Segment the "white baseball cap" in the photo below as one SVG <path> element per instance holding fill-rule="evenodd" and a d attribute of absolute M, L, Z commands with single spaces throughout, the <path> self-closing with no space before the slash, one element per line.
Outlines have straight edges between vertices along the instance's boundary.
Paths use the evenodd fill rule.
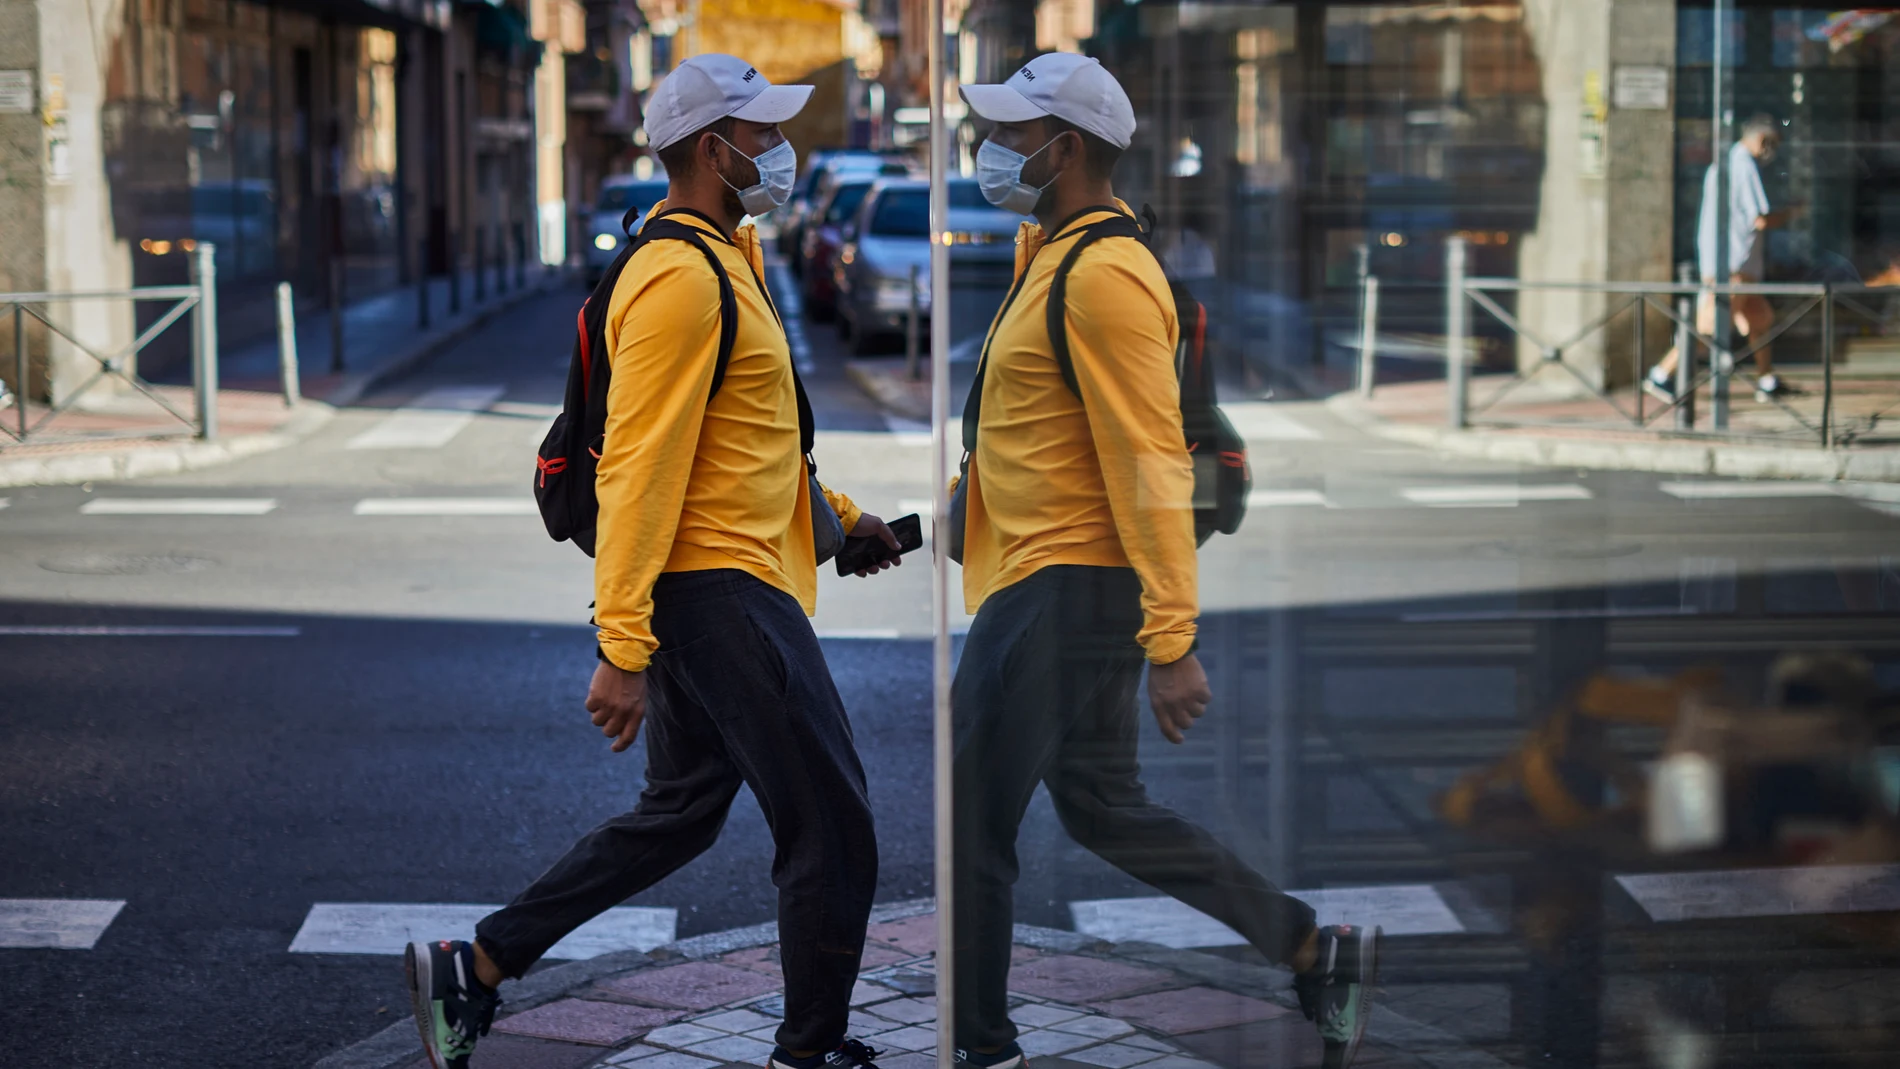
<path fill-rule="evenodd" d="M 667 75 L 653 92 L 645 108 L 645 126 L 651 148 L 656 152 L 728 116 L 759 123 L 778 123 L 789 119 L 800 111 L 814 90 L 812 86 L 774 86 L 748 62 L 730 55 L 713 53 L 690 57 Z"/>
<path fill-rule="evenodd" d="M 1136 125 L 1131 103 L 1122 87 L 1096 59 L 1076 54 L 1056 52 L 1038 56 L 1001 84 L 961 86 L 961 93 L 971 109 L 984 118 L 996 122 L 1019 122 L 1052 115 L 1124 149 L 1130 144 Z"/>

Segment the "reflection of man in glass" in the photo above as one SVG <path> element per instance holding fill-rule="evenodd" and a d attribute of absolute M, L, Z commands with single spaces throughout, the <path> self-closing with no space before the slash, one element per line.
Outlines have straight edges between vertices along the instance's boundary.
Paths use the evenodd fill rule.
<path fill-rule="evenodd" d="M 1780 144 L 1780 127 L 1770 115 L 1755 115 L 1743 125 L 1741 136 L 1729 153 L 1729 201 L 1725 227 L 1729 244 L 1729 281 L 1734 284 L 1758 284 L 1764 279 L 1766 231 L 1786 224 L 1787 213 L 1772 211 L 1757 163 L 1772 161 Z M 1705 283 L 1715 279 L 1717 244 L 1717 167 L 1711 166 L 1706 173 L 1698 231 L 1699 270 Z M 1742 336 L 1759 339 L 1772 329 L 1776 318 L 1768 299 L 1758 294 L 1737 294 L 1730 298 L 1735 332 Z M 1665 401 L 1675 400 L 1674 374 L 1680 355 L 1673 348 L 1652 370 L 1644 388 Z M 1758 400 L 1765 400 L 1783 391 L 1774 372 L 1770 346 L 1755 350 Z M 1715 299 L 1706 292 L 1698 298 L 1697 331 L 1712 337 L 1715 325 Z"/>
<path fill-rule="evenodd" d="M 1073 364 L 1073 388 L 1058 365 L 1046 319 L 1054 275 L 1083 228 L 1129 213 L 1111 189 L 1111 169 L 1135 131 L 1133 111 L 1120 85 L 1093 59 L 1059 53 L 1040 56 L 1002 85 L 963 87 L 970 107 L 997 125 L 978 153 L 978 181 L 991 203 L 1036 216 L 1019 237 L 1016 286 L 992 325 L 966 417 L 976 424 L 964 533 L 965 595 L 977 613 L 955 678 L 955 1033 L 959 1062 L 985 1069 L 1013 1069 L 1024 1061 L 1007 1002 L 1018 828 L 1038 783 L 1046 784 L 1064 827 L 1077 841 L 1131 875 L 1234 928 L 1271 960 L 1292 967 L 1303 1007 L 1318 1020 L 1333 1065 L 1348 1065 L 1360 1039 L 1377 930 L 1316 926 L 1312 909 L 1275 888 L 1201 828 L 1148 799 L 1137 765 L 1138 689 L 1146 661 L 1150 703 L 1164 737 L 1178 744 L 1212 698 L 1195 650 L 1197 599 L 1192 467 L 1183 439 L 1174 356 L 1180 330 L 1167 281 L 1153 253 L 1133 237 L 1104 237 L 1088 246 L 1067 277 L 1064 326 Z"/>

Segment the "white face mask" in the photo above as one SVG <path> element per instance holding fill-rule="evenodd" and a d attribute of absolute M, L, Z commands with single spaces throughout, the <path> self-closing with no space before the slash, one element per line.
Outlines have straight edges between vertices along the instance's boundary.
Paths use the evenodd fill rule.
<path fill-rule="evenodd" d="M 1034 153 L 1024 156 L 991 140 L 985 140 L 976 155 L 977 177 L 980 190 L 987 201 L 998 208 L 1024 215 L 1032 214 L 1043 193 L 1056 180 L 1053 176 L 1042 186 L 1032 186 L 1021 181 L 1022 170 L 1028 161 L 1053 143 L 1053 138 Z"/>
<path fill-rule="evenodd" d="M 721 179 L 738 194 L 742 206 L 747 213 L 755 217 L 763 216 L 780 207 L 788 200 L 796 178 L 796 152 L 788 139 L 756 157 L 748 157 L 755 166 L 759 176 L 758 183 L 741 190 L 721 175 Z M 742 151 L 721 136 L 721 141 L 743 156 Z"/>

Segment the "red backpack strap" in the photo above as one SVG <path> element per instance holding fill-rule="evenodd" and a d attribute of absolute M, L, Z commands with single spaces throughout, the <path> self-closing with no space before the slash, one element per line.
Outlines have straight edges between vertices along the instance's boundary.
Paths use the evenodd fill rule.
<path fill-rule="evenodd" d="M 588 331 L 585 317 L 587 305 L 591 301 L 591 297 L 584 301 L 577 315 L 577 325 L 579 337 L 579 352 L 582 364 L 582 378 L 584 397 L 587 388 L 591 383 L 591 350 Z"/>

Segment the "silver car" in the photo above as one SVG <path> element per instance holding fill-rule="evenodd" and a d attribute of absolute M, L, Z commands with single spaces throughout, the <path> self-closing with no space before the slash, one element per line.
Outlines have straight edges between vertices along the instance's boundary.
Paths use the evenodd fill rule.
<path fill-rule="evenodd" d="M 920 330 L 927 330 L 930 311 L 930 240 L 927 181 L 916 179 L 882 179 L 867 194 L 832 263 L 839 327 L 852 355 L 865 355 L 882 350 L 903 333 L 911 302 L 911 268 L 916 269 Z M 983 198 L 975 180 L 955 178 L 948 183 L 948 224 L 953 286 L 1006 290 L 1013 276 L 1015 236 L 1023 217 L 991 207 Z"/>
<path fill-rule="evenodd" d="M 626 243 L 629 234 L 641 224 L 647 211 L 667 195 L 668 181 L 662 173 L 645 179 L 628 176 L 610 177 L 603 182 L 598 200 L 589 218 L 584 239 L 586 274 L 589 287 L 595 286 Z"/>

